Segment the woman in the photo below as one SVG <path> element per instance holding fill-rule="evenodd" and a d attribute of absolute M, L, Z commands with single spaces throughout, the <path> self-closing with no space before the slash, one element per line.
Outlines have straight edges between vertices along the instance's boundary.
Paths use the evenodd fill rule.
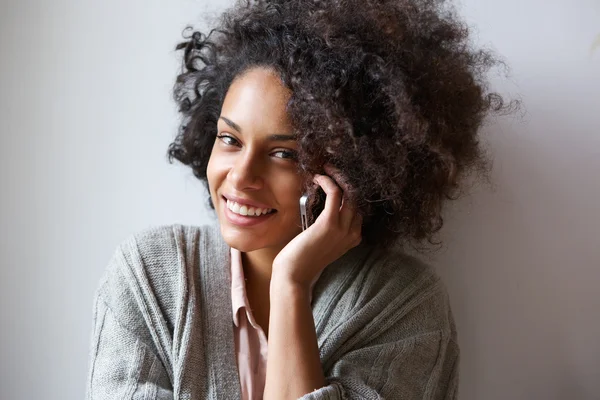
<path fill-rule="evenodd" d="M 507 109 L 498 95 L 486 93 L 484 74 L 496 61 L 487 53 L 468 46 L 468 31 L 448 6 L 439 1 L 330 0 L 244 1 L 224 14 L 219 27 L 206 36 L 194 31 L 177 49 L 184 49 L 184 65 L 173 92 L 183 117 L 181 130 L 169 149 L 169 156 L 193 168 L 194 175 L 206 184 L 219 227 L 165 226 L 134 234 L 118 248 L 99 287 L 95 303 L 91 361 L 87 393 L 92 399 L 240 399 L 450 399 L 458 395 L 459 346 L 446 290 L 432 268 L 401 252 L 403 245 L 431 241 L 442 225 L 441 208 L 444 199 L 455 194 L 463 177 L 475 169 L 485 172 L 486 162 L 476 134 L 487 112 Z M 300 222 L 299 197 L 308 192 L 312 225 L 303 232 Z"/>

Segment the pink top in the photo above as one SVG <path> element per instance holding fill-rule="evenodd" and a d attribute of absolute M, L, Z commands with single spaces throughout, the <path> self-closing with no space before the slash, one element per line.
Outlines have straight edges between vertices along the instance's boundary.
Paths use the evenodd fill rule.
<path fill-rule="evenodd" d="M 235 344 L 241 388 L 242 400 L 262 400 L 266 377 L 267 353 L 267 339 L 265 333 L 255 320 L 246 294 L 245 280 L 240 251 L 231 247 L 231 289 Z M 320 275 L 313 282 L 311 289 Z"/>

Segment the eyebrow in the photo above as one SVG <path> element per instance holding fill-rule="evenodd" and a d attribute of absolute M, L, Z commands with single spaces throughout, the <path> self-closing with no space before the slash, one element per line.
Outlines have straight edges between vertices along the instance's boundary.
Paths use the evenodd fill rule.
<path fill-rule="evenodd" d="M 295 141 L 297 136 L 293 135 L 279 134 L 272 134 L 266 138 L 270 141 Z M 229 126 L 237 131 L 241 134 L 242 130 L 240 126 L 226 117 L 220 116 L 219 118 L 229 125 Z"/>

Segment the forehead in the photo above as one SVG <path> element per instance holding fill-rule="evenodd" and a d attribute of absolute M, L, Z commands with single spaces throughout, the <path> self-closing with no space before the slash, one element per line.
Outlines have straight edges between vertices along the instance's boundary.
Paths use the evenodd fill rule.
<path fill-rule="evenodd" d="M 282 83 L 280 79 L 274 71 L 261 67 L 251 69 L 235 79 L 232 83 L 225 97 L 221 112 L 221 116 L 228 118 L 240 126 L 242 130 L 265 131 L 269 132 L 285 130 L 289 132 L 291 128 L 286 109 L 291 93 Z"/>

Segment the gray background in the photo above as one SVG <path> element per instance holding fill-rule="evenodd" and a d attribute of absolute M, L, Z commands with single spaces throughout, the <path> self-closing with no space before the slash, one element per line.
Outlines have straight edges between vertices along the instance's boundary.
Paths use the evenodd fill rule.
<path fill-rule="evenodd" d="M 82 399 L 87 371 L 93 293 L 103 270 L 117 244 L 129 234 L 147 226 L 170 223 L 202 224 L 212 220 L 205 208 L 205 192 L 187 169 L 166 163 L 165 150 L 176 130 L 177 117 L 170 93 L 179 60 L 173 49 L 186 23 L 203 26 L 203 18 L 229 5 L 230 1 L 131 1 L 5 0 L 0 3 L 0 355 L 0 399 Z M 447 208 L 447 224 L 442 233 L 447 246 L 427 259 L 438 266 L 451 292 L 462 348 L 461 399 L 600 399 L 600 331 L 598 286 L 600 282 L 600 47 L 593 54 L 591 45 L 600 33 L 600 3 L 596 0 L 558 1 L 524 0 L 466 0 L 462 5 L 463 15 L 477 27 L 474 38 L 504 55 L 513 69 L 509 80 L 493 74 L 496 90 L 524 98 L 528 113 L 524 118 L 501 118 L 490 122 L 483 132 L 496 161 L 493 175 L 495 190 L 477 185 L 469 196 Z"/>

